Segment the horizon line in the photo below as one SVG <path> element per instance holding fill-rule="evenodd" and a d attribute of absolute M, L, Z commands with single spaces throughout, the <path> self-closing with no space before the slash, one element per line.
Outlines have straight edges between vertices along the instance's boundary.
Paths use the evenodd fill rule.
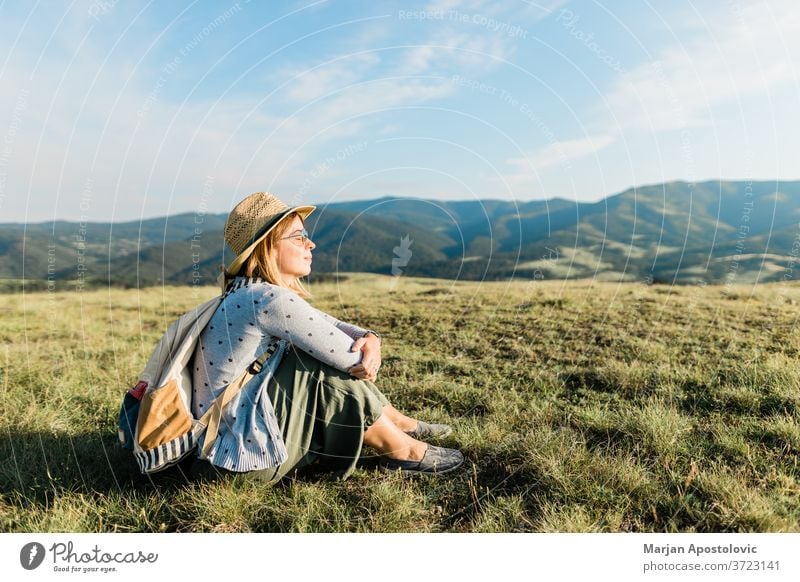
<path fill-rule="evenodd" d="M 326 203 L 308 203 L 317 206 L 330 206 L 353 203 L 374 201 L 393 198 L 399 200 L 404 199 L 453 203 L 475 202 L 482 201 L 520 203 L 561 201 L 574 202 L 578 204 L 595 204 L 626 193 L 633 190 L 663 186 L 679 183 L 687 184 L 728 183 L 795 183 L 800 182 L 800 178 L 789 180 L 779 179 L 731 178 L 709 178 L 700 180 L 674 179 L 663 182 L 645 183 L 628 187 L 622 190 L 595 200 L 577 201 L 558 196 L 546 198 L 524 200 L 500 198 L 492 198 L 440 200 L 418 196 L 385 195 L 371 198 L 352 199 Z M 0 226 L 53 224 L 59 222 L 90 224 L 121 224 L 166 219 L 183 215 L 192 214 L 197 215 L 202 213 L 187 210 L 167 215 L 159 215 L 112 221 L 101 221 L 95 220 L 83 221 L 79 218 L 74 219 L 64 218 L 56 218 L 31 222 L 16 221 L 0 222 Z M 203 212 L 202 215 L 223 215 L 228 213 L 224 212 Z"/>

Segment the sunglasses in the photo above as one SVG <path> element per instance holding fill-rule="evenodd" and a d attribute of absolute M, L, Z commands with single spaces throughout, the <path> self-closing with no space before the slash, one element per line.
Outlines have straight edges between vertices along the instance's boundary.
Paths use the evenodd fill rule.
<path fill-rule="evenodd" d="M 294 234 L 287 237 L 282 238 L 279 240 L 292 240 L 293 243 L 299 246 L 306 246 L 311 240 L 307 231 L 304 228 L 300 233 Z"/>

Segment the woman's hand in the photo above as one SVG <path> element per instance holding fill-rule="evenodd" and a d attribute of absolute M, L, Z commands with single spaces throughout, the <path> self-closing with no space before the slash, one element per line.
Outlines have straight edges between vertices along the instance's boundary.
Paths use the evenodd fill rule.
<path fill-rule="evenodd" d="M 363 353 L 360 363 L 347 370 L 351 375 L 364 380 L 374 381 L 377 377 L 377 373 L 381 365 L 381 350 L 380 339 L 370 333 L 356 340 L 351 348 L 354 352 L 359 350 Z"/>

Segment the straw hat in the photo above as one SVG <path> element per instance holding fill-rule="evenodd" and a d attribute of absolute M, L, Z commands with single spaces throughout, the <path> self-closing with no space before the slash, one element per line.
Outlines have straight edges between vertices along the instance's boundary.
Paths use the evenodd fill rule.
<path fill-rule="evenodd" d="M 289 206 L 272 194 L 263 192 L 258 192 L 252 194 L 236 205 L 230 213 L 224 228 L 224 239 L 237 256 L 230 264 L 227 269 L 228 273 L 237 274 L 247 259 L 259 244 L 285 217 L 294 212 L 298 213 L 304 221 L 315 209 L 315 206 Z"/>

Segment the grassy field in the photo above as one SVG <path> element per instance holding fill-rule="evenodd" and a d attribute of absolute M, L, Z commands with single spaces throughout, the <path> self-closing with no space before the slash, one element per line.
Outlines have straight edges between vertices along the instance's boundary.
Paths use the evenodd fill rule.
<path fill-rule="evenodd" d="M 433 280 L 354 275 L 344 282 L 311 285 L 315 305 L 339 318 L 384 332 L 384 363 L 377 383 L 397 407 L 426 420 L 451 422 L 456 431 L 445 443 L 462 448 L 469 460 L 463 471 L 441 478 L 410 478 L 362 467 L 349 480 L 337 482 L 318 474 L 270 487 L 236 479 L 213 483 L 188 482 L 178 470 L 151 479 L 139 475 L 131 457 L 116 445 L 116 416 L 123 391 L 136 380 L 156 340 L 174 317 L 216 293 L 211 287 L 12 294 L 0 296 L 0 528 L 4 531 L 298 531 L 437 532 L 800 531 L 800 333 L 800 286 L 775 284 L 753 287 L 678 287 L 582 282 L 451 283 Z"/>

